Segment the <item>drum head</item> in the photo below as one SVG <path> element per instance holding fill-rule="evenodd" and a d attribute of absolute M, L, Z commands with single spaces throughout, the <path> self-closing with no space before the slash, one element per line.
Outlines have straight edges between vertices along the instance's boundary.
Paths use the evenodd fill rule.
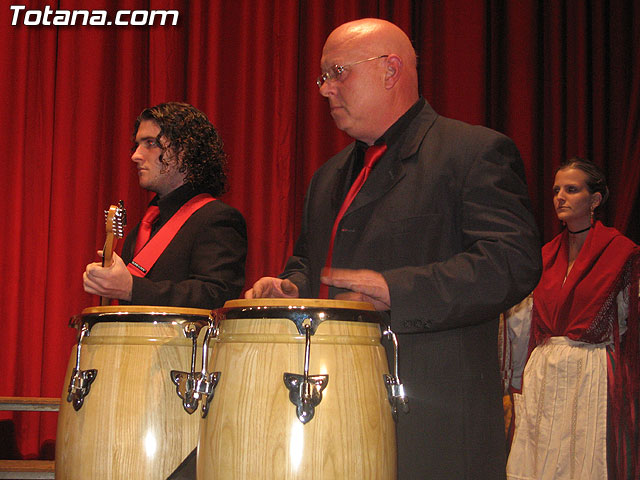
<path fill-rule="evenodd" d="M 173 323 L 180 324 L 194 322 L 202 326 L 207 323 L 212 311 L 204 309 L 161 306 L 151 306 L 135 305 L 133 306 L 101 306 L 85 308 L 80 314 L 71 317 L 69 326 L 78 328 L 85 322 L 90 328 L 97 323 L 129 322 L 134 323 Z"/>
<path fill-rule="evenodd" d="M 264 307 L 294 307 L 321 308 L 330 309 L 334 308 L 345 309 L 353 309 L 369 311 L 376 311 L 371 303 L 367 302 L 318 299 L 294 298 L 261 298 L 259 299 L 246 299 L 230 300 L 225 303 L 223 308 Z"/>

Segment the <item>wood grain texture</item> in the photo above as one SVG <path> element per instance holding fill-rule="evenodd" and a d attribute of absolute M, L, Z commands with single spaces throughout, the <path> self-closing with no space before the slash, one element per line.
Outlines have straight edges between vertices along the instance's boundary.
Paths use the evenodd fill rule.
<path fill-rule="evenodd" d="M 59 411 L 60 398 L 36 397 L 0 397 L 0 410 L 5 411 Z"/>
<path fill-rule="evenodd" d="M 384 349 L 380 344 L 380 330 L 377 324 L 346 321 L 328 321 L 321 323 L 316 333 L 312 336 L 309 375 L 328 374 L 329 380 L 321 402 L 315 409 L 315 416 L 306 425 L 300 422 L 283 381 L 284 372 L 303 374 L 305 341 L 289 319 L 223 319 L 220 324 L 220 335 L 213 348 L 212 371 L 221 371 L 221 376 L 208 416 L 201 423 L 197 466 L 199 479 L 394 479 L 396 474 L 395 428 L 382 376 L 388 371 Z"/>
<path fill-rule="evenodd" d="M 0 479 L 10 479 L 14 480 L 21 479 L 54 479 L 54 462 L 47 460 L 0 460 Z"/>
<path fill-rule="evenodd" d="M 75 365 L 76 348 L 72 350 L 63 390 L 59 416 L 56 449 L 56 479 L 126 479 L 130 478 L 165 479 L 197 445 L 198 435 L 199 411 L 190 416 L 183 408 L 170 377 L 170 370 L 190 371 L 192 346 L 190 339 L 185 338 L 180 325 L 169 323 L 153 324 L 154 314 L 149 314 L 149 322 L 128 322 L 96 323 L 82 344 L 81 369 L 98 369 L 98 374 L 81 408 L 76 412 L 66 398 L 70 375 Z M 203 318 L 207 318 L 208 311 L 201 310 Z M 201 361 L 198 357 L 196 366 L 199 371 Z"/>

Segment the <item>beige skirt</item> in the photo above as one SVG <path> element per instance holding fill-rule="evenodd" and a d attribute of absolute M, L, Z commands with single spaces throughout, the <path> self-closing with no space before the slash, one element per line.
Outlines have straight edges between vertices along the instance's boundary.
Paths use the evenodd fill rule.
<path fill-rule="evenodd" d="M 607 478 L 606 440 L 607 432 L 607 363 L 606 346 L 582 343 L 563 337 L 552 337 L 533 351 L 524 371 L 522 394 L 514 394 L 515 420 L 515 432 L 507 467 L 507 478 L 514 480 L 546 479 L 553 480 L 567 479 L 602 480 Z"/>

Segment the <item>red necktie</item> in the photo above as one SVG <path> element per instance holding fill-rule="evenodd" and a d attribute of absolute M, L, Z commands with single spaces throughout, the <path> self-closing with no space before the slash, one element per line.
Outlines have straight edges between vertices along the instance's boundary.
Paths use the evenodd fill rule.
<path fill-rule="evenodd" d="M 141 221 L 138 231 L 134 253 L 134 257 L 141 250 L 148 241 L 150 237 L 152 225 L 159 215 L 159 207 L 151 205 L 146 211 Z"/>
<path fill-rule="evenodd" d="M 379 145 L 371 145 L 366 151 L 364 161 L 364 166 L 349 190 L 334 222 L 329 248 L 325 265 L 326 268 L 330 268 L 332 263 L 332 256 L 335 237 L 337 232 L 339 223 L 350 205 L 366 181 L 374 165 L 384 153 L 388 147 L 384 144 Z M 329 287 L 321 282 L 319 294 L 319 298 L 328 298 L 328 293 Z"/>

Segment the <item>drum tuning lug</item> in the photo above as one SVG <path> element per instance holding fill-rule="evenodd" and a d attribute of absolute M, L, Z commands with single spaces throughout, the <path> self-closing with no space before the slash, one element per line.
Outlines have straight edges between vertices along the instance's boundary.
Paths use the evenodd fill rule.
<path fill-rule="evenodd" d="M 198 326 L 193 323 L 188 323 L 183 327 L 183 331 L 186 338 L 188 338 L 193 339 L 193 338 L 198 336 L 200 330 Z"/>
<path fill-rule="evenodd" d="M 201 398 L 203 401 L 203 419 L 208 412 L 208 407 L 214 395 L 214 390 L 219 380 L 220 372 L 215 372 L 203 375 L 199 372 L 194 374 L 192 373 L 173 370 L 170 373 L 171 378 L 176 387 L 176 393 L 182 400 L 184 410 L 188 413 L 193 414 L 197 409 Z"/>
<path fill-rule="evenodd" d="M 209 411 L 209 406 L 214 396 L 214 392 L 220 378 L 222 372 L 216 372 L 208 373 L 208 357 L 209 343 L 212 338 L 217 339 L 219 335 L 220 331 L 218 327 L 219 318 L 210 318 L 211 322 L 209 328 L 206 330 L 202 348 L 202 367 L 196 385 L 196 391 L 203 396 L 202 412 L 201 415 L 205 419 Z"/>
<path fill-rule="evenodd" d="M 306 424 L 314 417 L 315 407 L 322 401 L 322 392 L 328 384 L 328 375 L 319 375 L 306 377 L 303 375 L 288 373 L 284 373 L 284 382 L 289 391 L 289 399 L 296 407 L 296 414 L 301 423 Z"/>
<path fill-rule="evenodd" d="M 303 325 L 305 332 L 305 348 L 304 371 L 303 375 L 288 373 L 284 373 L 283 381 L 289 392 L 289 400 L 297 407 L 296 412 L 299 420 L 304 424 L 308 423 L 313 417 L 315 412 L 315 407 L 322 401 L 322 392 L 326 387 L 328 383 L 328 375 L 309 375 L 310 351 L 310 342 L 312 326 L 308 321 Z"/>
<path fill-rule="evenodd" d="M 85 397 L 89 394 L 90 388 L 98 373 L 97 369 L 90 369 L 84 371 L 80 369 L 80 363 L 82 347 L 82 340 L 89 335 L 90 326 L 86 323 L 78 323 L 73 325 L 79 330 L 76 351 L 76 363 L 75 367 L 72 371 L 68 388 L 67 402 L 72 402 L 73 408 L 77 411 L 82 407 Z"/>
<path fill-rule="evenodd" d="M 217 386 L 220 376 L 220 372 L 214 372 L 208 375 L 209 378 L 204 381 L 201 388 L 203 397 L 202 412 L 201 414 L 202 418 L 206 418 L 209 410 L 209 406 L 214 396 L 215 387 Z"/>
<path fill-rule="evenodd" d="M 194 413 L 198 407 L 199 402 L 199 398 L 195 392 L 194 384 L 195 384 L 194 378 L 192 373 L 177 371 L 173 369 L 170 373 L 171 380 L 176 386 L 176 393 L 182 401 L 183 407 L 186 412 L 190 414 Z"/>
<path fill-rule="evenodd" d="M 207 329 L 203 343 L 202 358 L 202 368 L 201 372 L 196 372 L 195 369 L 197 346 L 197 337 L 199 333 L 199 329 L 193 324 L 187 324 L 183 330 L 186 337 L 192 340 L 191 372 L 187 372 L 172 370 L 170 373 L 171 380 L 176 386 L 176 394 L 182 399 L 183 407 L 187 413 L 193 414 L 197 409 L 201 398 L 203 402 L 202 418 L 206 417 L 210 403 L 213 398 L 215 388 L 218 382 L 220 376 L 220 372 L 214 372 L 210 374 L 206 372 L 208 344 L 211 337 L 215 338 L 218 332 L 217 328 L 211 324 Z"/>
<path fill-rule="evenodd" d="M 67 402 L 71 402 L 75 410 L 78 411 L 82 406 L 85 398 L 89 393 L 90 387 L 97 375 L 97 370 L 93 369 L 84 371 L 74 368 L 72 373 L 68 390 Z"/>
<path fill-rule="evenodd" d="M 396 422 L 399 409 L 405 414 L 409 412 L 409 407 L 408 400 L 405 394 L 403 385 L 399 377 L 399 347 L 396 334 L 387 325 L 381 335 L 387 338 L 392 342 L 394 354 L 393 365 L 394 375 L 387 374 L 383 374 L 383 381 L 387 390 L 388 398 L 391 408 L 393 418 Z"/>
<path fill-rule="evenodd" d="M 408 400 L 405 394 L 403 384 L 398 381 L 400 380 L 388 374 L 383 374 L 383 379 L 387 390 L 388 398 L 391 408 L 393 418 L 396 422 L 399 409 L 405 414 L 409 412 L 409 407 Z"/>

